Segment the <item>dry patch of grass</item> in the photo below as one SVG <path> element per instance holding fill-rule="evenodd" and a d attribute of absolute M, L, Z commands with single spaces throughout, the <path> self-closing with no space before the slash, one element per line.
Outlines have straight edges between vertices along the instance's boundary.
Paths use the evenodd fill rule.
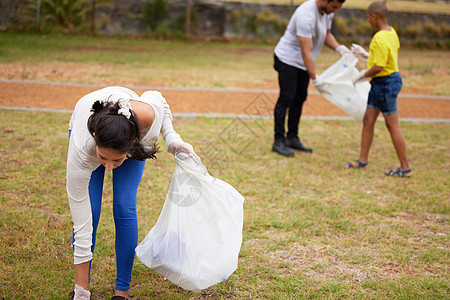
<path fill-rule="evenodd" d="M 261 44 L 204 43 L 194 42 L 166 41 L 102 38 L 60 36 L 42 36 L 11 34 L 4 33 L 0 38 L 0 43 L 4 44 L 0 58 L 0 78 L 10 80 L 24 80 L 85 83 L 109 85 L 178 87 L 278 89 L 277 74 L 273 68 L 273 45 Z M 413 93 L 450 95 L 450 60 L 446 51 L 401 48 L 399 56 L 399 67 L 403 78 L 404 90 Z M 325 47 L 317 59 L 316 68 L 319 74 L 339 59 L 337 54 Z M 131 49 L 140 49 L 119 55 L 109 49 L 116 48 L 124 52 L 123 44 L 129 44 Z M 366 68 L 365 63 L 359 62 L 358 69 Z M 58 48 L 54 44 L 61 44 Z"/>
<path fill-rule="evenodd" d="M 342 164 L 353 159 L 358 155 L 361 126 L 360 122 L 331 120 L 301 120 L 301 139 L 315 150 L 312 155 L 301 153 L 290 159 L 279 156 L 270 151 L 273 138 L 273 119 L 200 118 L 176 119 L 173 124 L 182 137 L 192 144 L 211 174 L 233 184 L 244 196 L 244 238 L 237 271 L 227 280 L 196 295 L 182 290 L 137 262 L 133 271 L 132 294 L 143 299 L 193 299 L 216 298 L 249 299 L 261 298 L 280 299 L 304 298 L 331 299 L 386 299 L 411 298 L 446 299 L 450 292 L 448 284 L 450 243 L 449 166 L 450 133 L 448 124 L 430 123 L 401 123 L 414 176 L 409 179 L 385 177 L 383 171 L 397 166 L 398 162 L 388 133 L 382 121 L 377 123 L 368 169 L 347 171 Z M 65 172 L 69 114 L 0 110 L 0 211 L 0 295 L 6 299 L 23 298 L 63 298 L 73 286 L 74 280 L 71 246 L 71 220 L 65 189 Z M 138 194 L 139 238 L 140 242 L 155 223 L 161 210 L 175 165 L 173 156 L 162 152 L 156 161 L 147 162 Z M 111 177 L 106 176 L 103 210 L 99 228 L 92 280 L 92 290 L 95 300 L 111 297 L 115 277 Z"/>

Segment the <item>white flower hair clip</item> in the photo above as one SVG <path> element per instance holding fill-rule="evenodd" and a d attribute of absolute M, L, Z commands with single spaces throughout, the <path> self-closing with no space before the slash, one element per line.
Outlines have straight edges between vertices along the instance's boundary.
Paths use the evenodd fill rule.
<path fill-rule="evenodd" d="M 119 105 L 120 109 L 118 111 L 119 116 L 120 114 L 124 115 L 127 119 L 130 119 L 131 115 L 132 115 L 131 110 L 131 104 L 129 99 L 119 99 Z"/>

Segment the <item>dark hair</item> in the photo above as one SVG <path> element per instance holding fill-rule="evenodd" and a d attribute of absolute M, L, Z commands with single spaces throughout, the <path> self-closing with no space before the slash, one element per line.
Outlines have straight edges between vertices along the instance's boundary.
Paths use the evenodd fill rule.
<path fill-rule="evenodd" d="M 145 147 L 141 144 L 142 137 L 139 132 L 137 120 L 132 112 L 129 120 L 122 114 L 118 115 L 119 105 L 119 101 L 115 102 L 96 100 L 91 109 L 92 113 L 88 120 L 87 125 L 89 131 L 94 138 L 97 146 L 114 150 L 123 153 L 128 153 L 129 157 L 139 160 L 143 160 L 149 158 L 156 159 L 156 154 L 159 150 L 156 144 Z"/>
<path fill-rule="evenodd" d="M 337 0 L 338 2 L 343 3 L 346 1 L 344 0 Z M 333 2 L 335 1 L 333 0 L 328 0 L 328 3 Z"/>

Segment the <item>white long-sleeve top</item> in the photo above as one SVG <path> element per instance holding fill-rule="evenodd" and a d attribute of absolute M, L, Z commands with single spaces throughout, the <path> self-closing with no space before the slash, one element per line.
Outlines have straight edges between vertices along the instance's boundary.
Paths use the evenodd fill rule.
<path fill-rule="evenodd" d="M 133 91 L 123 87 L 113 86 L 98 90 L 84 96 L 77 102 L 69 123 L 69 130 L 71 130 L 71 135 L 69 141 L 67 164 L 67 172 L 66 185 L 69 203 L 73 221 L 74 237 L 74 264 L 80 264 L 92 260 L 92 254 L 91 250 L 93 230 L 91 208 L 88 188 L 91 174 L 100 164 L 96 154 L 96 145 L 94 139 L 88 130 L 87 121 L 91 114 L 91 109 L 94 102 L 98 100 L 115 102 L 121 98 L 139 101 L 148 104 L 154 109 L 155 115 L 154 121 L 142 140 L 142 144 L 150 146 L 155 144 L 158 139 L 160 132 L 165 140 L 166 148 L 175 141 L 180 141 L 181 137 L 174 130 L 172 124 L 172 115 L 168 104 L 163 96 L 158 91 L 146 91 L 140 97 Z"/>

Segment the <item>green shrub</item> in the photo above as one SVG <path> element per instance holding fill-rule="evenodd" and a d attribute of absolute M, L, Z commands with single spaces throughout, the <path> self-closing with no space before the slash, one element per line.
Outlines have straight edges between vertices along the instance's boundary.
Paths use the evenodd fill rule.
<path fill-rule="evenodd" d="M 149 26 L 152 31 L 155 31 L 159 24 L 161 23 L 169 17 L 169 11 L 167 7 L 167 0 L 147 0 L 144 5 L 142 16 L 143 26 Z"/>
<path fill-rule="evenodd" d="M 247 23 L 253 27 L 251 28 L 257 31 L 259 37 L 263 39 L 268 39 L 268 36 L 275 35 L 278 37 L 284 32 L 287 26 L 288 22 L 284 20 L 280 20 L 278 16 L 270 10 L 264 10 L 256 15 L 256 20 L 257 24 Z"/>
<path fill-rule="evenodd" d="M 397 33 L 399 36 L 403 35 L 403 28 L 399 25 L 395 23 L 391 25 Z"/>
<path fill-rule="evenodd" d="M 156 26 L 156 28 L 151 32 L 150 36 L 154 38 L 161 39 L 168 39 L 173 37 L 173 33 L 171 29 L 166 24 L 162 23 L 161 23 Z"/>
<path fill-rule="evenodd" d="M 335 25 L 337 32 L 343 35 L 345 35 L 346 34 L 348 30 L 347 29 L 347 22 L 344 18 L 337 16 L 334 19 Z"/>
<path fill-rule="evenodd" d="M 416 38 L 421 34 L 422 30 L 422 24 L 418 22 L 418 23 L 405 27 L 403 31 L 403 36 L 407 37 L 408 38 Z"/>
<path fill-rule="evenodd" d="M 288 23 L 288 21 L 283 20 L 279 20 L 273 24 L 273 26 L 274 30 L 280 34 L 283 34 L 287 27 Z"/>
<path fill-rule="evenodd" d="M 356 33 L 361 34 L 373 34 L 373 30 L 374 31 L 370 25 L 366 20 L 361 19 L 357 19 L 356 24 L 356 28 L 355 26 Z"/>
<path fill-rule="evenodd" d="M 86 30 L 91 25 L 87 21 L 92 11 L 91 0 L 73 0 L 69 1 L 65 0 L 41 0 L 40 5 L 40 26 L 39 30 L 48 31 L 60 31 L 69 33 L 82 32 Z M 36 20 L 37 4 L 37 0 L 26 0 L 24 5 L 20 11 L 22 16 L 26 20 Z M 108 5 L 108 0 L 97 0 L 97 7 Z"/>
<path fill-rule="evenodd" d="M 414 41 L 414 46 L 421 49 L 424 48 L 429 48 L 429 44 L 425 41 L 421 39 L 418 39 Z"/>
<path fill-rule="evenodd" d="M 450 39 L 446 39 L 445 42 L 445 47 L 448 49 L 450 49 Z"/>
<path fill-rule="evenodd" d="M 257 14 L 256 18 L 259 22 L 266 23 L 273 23 L 278 22 L 279 17 L 270 10 L 265 10 Z"/>
<path fill-rule="evenodd" d="M 442 49 L 443 47 L 442 43 L 438 40 L 437 42 L 436 40 L 436 48 L 438 49 Z"/>
<path fill-rule="evenodd" d="M 247 16 L 245 20 L 245 29 L 249 32 L 256 32 L 260 24 L 258 21 L 256 16 L 252 14 L 247 14 Z"/>
<path fill-rule="evenodd" d="M 440 25 L 442 36 L 442 37 L 447 39 L 450 38 L 450 26 L 447 22 L 443 21 Z"/>
<path fill-rule="evenodd" d="M 180 39 L 185 38 L 185 33 L 186 17 L 184 14 L 172 15 L 168 8 L 168 0 L 147 0 L 144 6 L 144 10 L 142 14 L 142 20 L 146 33 L 145 35 L 160 39 L 176 38 Z M 198 20 L 198 16 L 195 11 L 191 10 L 191 23 L 193 28 Z"/>
<path fill-rule="evenodd" d="M 240 20 L 242 16 L 242 14 L 240 10 L 234 10 L 231 15 L 231 20 L 232 22 L 236 22 Z"/>
<path fill-rule="evenodd" d="M 442 34 L 441 29 L 441 27 L 430 21 L 424 24 L 424 29 L 427 33 L 427 34 L 431 36 L 431 37 L 440 38 Z"/>
<path fill-rule="evenodd" d="M 169 27 L 172 32 L 172 37 L 177 38 L 184 38 L 185 36 L 185 32 L 186 18 L 185 14 L 181 14 L 173 18 L 171 18 L 169 23 L 170 23 Z M 191 10 L 191 25 L 193 29 L 198 21 L 198 16 L 195 11 Z"/>

